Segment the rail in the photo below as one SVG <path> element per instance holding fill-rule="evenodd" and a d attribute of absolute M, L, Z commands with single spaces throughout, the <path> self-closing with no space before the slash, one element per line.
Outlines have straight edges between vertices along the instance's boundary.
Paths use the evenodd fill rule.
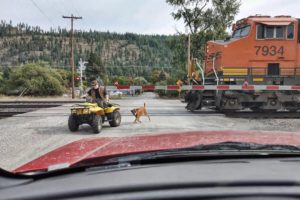
<path fill-rule="evenodd" d="M 215 91 L 222 90 L 224 91 L 229 90 L 239 90 L 237 91 L 243 90 L 250 91 L 248 90 L 255 91 L 274 91 L 278 90 L 287 91 L 300 91 L 300 85 L 246 85 L 248 86 L 242 85 L 185 85 L 181 86 L 175 85 L 152 85 L 136 86 L 132 86 L 129 85 L 125 86 L 106 86 L 112 89 L 117 90 L 119 89 L 121 92 L 125 88 L 129 90 L 138 89 L 146 92 L 149 91 L 163 91 L 161 90 L 170 91 L 179 91 L 200 90 L 212 90 L 210 91 L 217 90 Z"/>

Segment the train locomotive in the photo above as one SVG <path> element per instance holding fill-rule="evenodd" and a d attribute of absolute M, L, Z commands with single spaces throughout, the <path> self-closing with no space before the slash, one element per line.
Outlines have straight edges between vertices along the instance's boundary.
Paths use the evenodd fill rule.
<path fill-rule="evenodd" d="M 189 71 L 190 84 L 193 84 L 192 89 L 186 94 L 187 109 L 191 111 L 200 110 L 205 107 L 209 107 L 224 112 L 233 112 L 246 109 L 258 112 L 275 112 L 283 110 L 291 112 L 295 112 L 300 109 L 300 20 L 289 16 L 277 16 L 275 17 L 256 15 L 237 21 L 233 26 L 233 35 L 225 40 L 209 41 L 206 46 L 205 59 L 199 71 L 199 78 L 195 78 L 195 64 Z"/>

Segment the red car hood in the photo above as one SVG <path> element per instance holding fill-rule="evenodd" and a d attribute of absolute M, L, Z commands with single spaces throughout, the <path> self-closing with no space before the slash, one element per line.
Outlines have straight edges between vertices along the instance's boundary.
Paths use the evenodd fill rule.
<path fill-rule="evenodd" d="M 96 138 L 84 139 L 65 145 L 34 160 L 14 170 L 16 173 L 27 172 L 39 170 L 47 170 L 49 166 L 57 166 L 62 165 L 75 166 L 80 163 L 97 158 L 109 158 L 116 156 L 153 151 L 180 148 L 185 148 L 203 144 L 204 145 L 213 144 L 223 142 L 241 142 L 263 144 L 275 144 L 296 145 L 300 145 L 300 133 L 249 132 L 223 131 L 215 131 L 211 132 L 191 132 L 173 133 L 153 135 L 142 135 L 130 137 L 110 138 Z"/>

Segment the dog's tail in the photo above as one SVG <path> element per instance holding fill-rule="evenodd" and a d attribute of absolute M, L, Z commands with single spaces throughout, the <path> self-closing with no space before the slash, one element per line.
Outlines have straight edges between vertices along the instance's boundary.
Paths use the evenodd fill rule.
<path fill-rule="evenodd" d="M 146 107 L 146 103 L 144 103 L 144 107 Z"/>

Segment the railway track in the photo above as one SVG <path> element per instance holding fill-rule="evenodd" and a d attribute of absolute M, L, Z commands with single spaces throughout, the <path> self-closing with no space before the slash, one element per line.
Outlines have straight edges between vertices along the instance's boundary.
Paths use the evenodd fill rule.
<path fill-rule="evenodd" d="M 241 111 L 242 112 L 226 113 L 225 112 L 225 116 L 231 118 L 240 118 L 257 119 L 300 119 L 300 112 L 291 112 L 283 111 L 271 113 L 258 112 L 244 111 L 245 112 Z"/>
<path fill-rule="evenodd" d="M 185 110 L 179 111 L 173 112 L 175 111 L 164 111 L 166 112 L 158 111 L 153 111 L 149 110 L 150 116 L 164 116 L 168 117 L 177 116 L 216 116 L 232 118 L 260 119 L 291 119 L 300 118 L 300 112 L 292 112 L 282 111 L 274 113 L 270 113 L 247 111 L 243 111 L 228 113 L 221 113 L 212 109 L 208 109 L 204 110 L 191 112 Z M 0 101 L 0 118 L 4 118 L 35 111 L 42 108 L 48 108 L 61 106 L 67 104 L 81 103 L 85 101 L 80 100 L 62 101 L 30 101 Z M 27 117 L 31 117 L 50 116 L 68 116 L 70 113 L 53 112 L 55 113 L 43 113 L 37 112 L 39 113 L 32 113 L 25 116 Z M 125 116 L 131 116 L 131 113 L 123 112 L 122 115 Z"/>
<path fill-rule="evenodd" d="M 46 106 L 51 106 L 67 104 L 74 103 L 81 103 L 86 101 L 84 100 L 68 100 L 70 101 L 62 100 L 57 100 L 51 101 L 45 100 L 41 101 L 37 100 L 38 101 L 26 100 L 19 101 L 17 100 L 9 100 L 11 101 L 0 100 L 0 108 L 4 107 L 5 106 L 31 106 L 29 105 L 37 106 L 41 106 L 39 107 Z"/>
<path fill-rule="evenodd" d="M 210 116 L 223 117 L 234 118 L 255 119 L 300 119 L 300 114 L 299 112 L 295 113 L 281 112 L 275 113 L 262 113 L 246 112 L 226 113 L 222 113 L 210 111 L 198 111 L 193 113 L 187 112 L 149 112 L 150 117 L 176 117 L 180 116 L 185 117 Z M 37 112 L 39 113 L 31 113 L 26 115 L 26 117 L 49 117 L 54 116 L 52 117 L 61 116 L 69 116 L 69 113 L 64 113 L 60 112 L 54 113 L 43 113 Z M 18 114 L 23 114 L 29 112 L 34 111 L 34 109 L 30 111 L 29 110 L 25 111 L 17 111 L 1 112 L 0 110 L 0 118 L 2 118 L 14 116 L 18 117 Z M 122 116 L 132 116 L 132 114 L 128 112 L 122 112 Z M 25 117 L 21 115 L 20 117 Z"/>
<path fill-rule="evenodd" d="M 34 111 L 43 108 L 48 108 L 61 106 L 65 104 L 81 103 L 85 101 L 81 100 L 68 100 L 70 101 L 62 100 L 49 101 L 47 100 L 40 101 L 24 100 L 20 101 L 16 100 L 12 100 L 8 101 L 4 100 L 0 101 L 0 119 L 3 118 L 10 117 L 19 114 L 21 114 Z"/>

